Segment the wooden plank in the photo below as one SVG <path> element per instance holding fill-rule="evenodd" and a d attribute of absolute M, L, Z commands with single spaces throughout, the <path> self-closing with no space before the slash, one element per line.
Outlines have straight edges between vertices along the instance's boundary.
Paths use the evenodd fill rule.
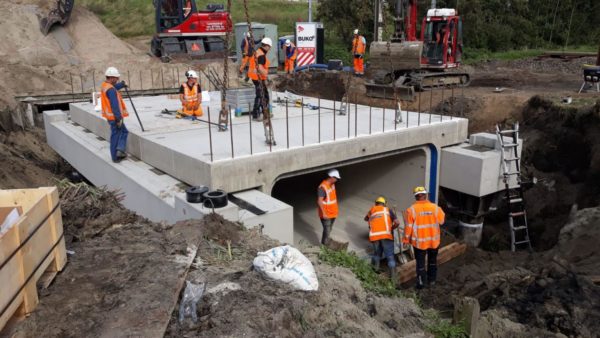
<path fill-rule="evenodd" d="M 46 188 L 9 190 L 0 190 L 0 207 L 22 207 L 23 213 L 17 222 L 7 233 L 0 237 L 0 262 L 7 262 L 0 271 L 0 284 L 3 290 L 0 294 L 0 310 L 7 308 L 0 318 L 0 330 L 15 313 L 22 315 L 32 312 L 39 301 L 36 284 L 51 265 L 51 271 L 60 271 L 66 263 L 66 249 L 62 238 L 57 246 L 48 254 L 62 234 L 62 220 L 60 212 L 58 193 L 55 187 Z M 42 282 L 48 286 L 51 280 L 47 274 Z M 22 246 L 17 252 L 18 246 Z"/>
<path fill-rule="evenodd" d="M 438 266 L 447 262 L 456 257 L 462 255 L 466 251 L 467 245 L 465 244 L 455 242 L 443 247 L 439 250 L 437 262 Z M 398 280 L 400 284 L 405 283 L 415 278 L 416 278 L 416 260 L 412 260 L 407 263 L 396 268 L 399 277 Z"/>

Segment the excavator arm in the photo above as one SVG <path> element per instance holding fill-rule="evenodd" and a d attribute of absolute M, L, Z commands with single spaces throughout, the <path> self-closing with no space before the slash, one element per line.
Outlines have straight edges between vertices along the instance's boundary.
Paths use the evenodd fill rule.
<path fill-rule="evenodd" d="M 52 0 L 48 1 L 43 1 L 50 4 L 45 6 L 41 4 L 40 9 L 45 12 L 39 20 L 40 25 L 40 29 L 43 35 L 47 35 L 53 26 L 56 24 L 64 25 L 69 19 L 74 6 L 74 0 Z"/>

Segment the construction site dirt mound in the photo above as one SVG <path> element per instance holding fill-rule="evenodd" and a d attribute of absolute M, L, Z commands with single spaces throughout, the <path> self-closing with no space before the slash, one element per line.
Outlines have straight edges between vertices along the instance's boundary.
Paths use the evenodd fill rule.
<path fill-rule="evenodd" d="M 43 130 L 37 129 L 25 132 L 24 131 L 4 132 L 0 129 L 0 189 L 35 187 L 52 185 L 55 183 L 54 178 L 63 176 L 65 172 L 69 170 L 68 164 L 49 147 L 45 140 L 45 134 Z"/>
<path fill-rule="evenodd" d="M 540 336 L 549 337 L 558 334 L 575 337 L 594 337 L 600 328 L 600 291 L 597 272 L 600 267 L 599 252 L 597 241 L 600 235 L 597 225 L 600 220 L 600 207 L 581 210 L 572 214 L 571 221 L 561 230 L 559 243 L 549 251 L 530 254 L 526 252 L 506 252 L 492 253 L 472 248 L 464 255 L 448 263 L 441 272 L 440 281 L 435 287 L 422 295 L 425 304 L 450 311 L 455 300 L 464 297 L 471 297 L 478 300 L 482 313 L 480 330 L 481 337 L 525 337 Z"/>
<path fill-rule="evenodd" d="M 321 263 L 318 257 L 320 251 L 318 247 L 299 248 L 313 263 L 319 279 L 319 290 L 315 292 L 298 291 L 278 282 L 266 280 L 252 269 L 252 261 L 258 252 L 265 251 L 281 244 L 260 234 L 258 229 L 245 230 L 238 225 L 225 220 L 217 215 L 208 215 L 202 222 L 194 221 L 185 222 L 192 228 L 200 229 L 203 235 L 198 247 L 198 259 L 188 274 L 188 280 L 195 284 L 206 283 L 206 290 L 198 306 L 198 322 L 194 323 L 188 319 L 180 324 L 177 312 L 173 314 L 166 337 L 215 337 L 268 336 L 275 332 L 277 336 L 286 337 L 361 336 L 392 337 L 424 332 L 425 324 L 422 311 L 411 299 L 382 297 L 366 292 L 356 277 L 350 270 Z"/>
<path fill-rule="evenodd" d="M 65 239 L 67 244 L 79 241 L 84 241 L 102 234 L 106 230 L 113 226 L 133 223 L 143 221 L 143 219 L 131 211 L 123 207 L 121 203 L 124 196 L 117 191 L 111 191 L 102 187 L 98 188 L 90 185 L 84 182 L 77 183 L 73 183 L 67 179 L 57 182 L 61 199 L 61 206 L 63 221 L 63 226 L 65 229 Z"/>
<path fill-rule="evenodd" d="M 265 279 L 252 269 L 252 261 L 258 252 L 267 250 L 281 244 L 259 233 L 259 228 L 247 230 L 216 215 L 210 215 L 201 220 L 180 222 L 173 225 L 162 225 L 138 219 L 131 223 L 129 217 L 105 223 L 111 225 L 86 240 L 69 243 L 68 249 L 73 251 L 66 269 L 57 276 L 52 287 L 43 291 L 41 301 L 34 313 L 25 320 L 13 324 L 5 333 L 11 336 L 34 336 L 42 332 L 48 336 L 154 336 L 181 337 L 250 337 L 274 335 L 284 337 L 360 336 L 393 337 L 415 334 L 422 336 L 426 326 L 423 311 L 411 299 L 400 297 L 394 298 L 378 296 L 366 291 L 351 270 L 320 263 L 318 247 L 301 248 L 303 252 L 313 263 L 319 279 L 319 291 L 313 292 L 296 291 L 283 284 Z M 189 319 L 179 322 L 178 300 L 184 280 L 194 283 L 206 283 L 205 291 L 197 306 L 198 322 L 194 323 Z M 65 223 L 74 220 L 70 215 L 65 215 Z"/>
<path fill-rule="evenodd" d="M 283 76 L 278 76 L 278 82 L 276 86 L 277 90 L 282 91 L 288 91 L 295 94 L 317 97 L 328 100 L 341 100 L 344 96 L 346 92 L 346 85 L 349 76 L 352 79 L 352 75 L 347 75 L 342 72 L 335 72 L 316 71 L 312 72 L 302 72 L 294 74 L 293 77 Z"/>

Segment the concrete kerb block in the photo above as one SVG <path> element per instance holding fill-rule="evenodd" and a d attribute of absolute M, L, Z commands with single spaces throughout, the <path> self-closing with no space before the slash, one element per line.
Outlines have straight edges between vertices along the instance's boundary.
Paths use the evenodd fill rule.
<path fill-rule="evenodd" d="M 454 297 L 453 300 L 454 305 L 453 322 L 454 324 L 458 324 L 462 323 L 470 337 L 473 337 L 476 333 L 479 320 L 480 316 L 480 305 L 477 299 L 470 297 Z"/>
<path fill-rule="evenodd" d="M 52 110 L 48 111 L 43 112 L 45 123 L 49 123 L 60 122 L 66 121 L 68 116 L 67 116 L 66 112 L 65 112 L 61 110 Z"/>

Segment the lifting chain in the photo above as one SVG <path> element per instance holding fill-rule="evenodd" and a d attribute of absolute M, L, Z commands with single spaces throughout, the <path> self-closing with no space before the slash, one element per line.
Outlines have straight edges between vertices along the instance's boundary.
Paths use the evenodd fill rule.
<path fill-rule="evenodd" d="M 391 45 L 391 38 L 389 38 L 386 43 L 387 50 L 388 54 L 388 58 L 390 65 L 390 71 L 391 89 L 394 95 L 395 109 L 395 123 L 399 123 L 402 122 L 401 109 L 401 102 L 398 100 L 396 87 L 395 70 L 392 56 Z M 385 15 L 382 15 L 382 21 L 383 27 L 386 27 Z M 383 41 L 383 36 L 382 39 Z"/>
<path fill-rule="evenodd" d="M 226 102 L 226 98 L 227 90 L 229 87 L 229 71 L 228 67 L 229 61 L 229 55 L 230 37 L 231 33 L 228 28 L 225 37 L 225 48 L 223 68 L 224 68 L 223 80 L 223 84 L 221 88 L 221 109 L 219 117 L 219 131 L 227 131 L 228 127 L 229 117 L 230 113 Z M 231 18 L 231 0 L 227 0 L 227 13 L 229 14 L 229 18 Z M 226 24 L 229 25 L 229 22 Z"/>
<path fill-rule="evenodd" d="M 260 99 L 263 115 L 263 123 L 265 135 L 266 143 L 271 146 L 276 145 L 276 142 L 274 138 L 274 133 L 272 127 L 271 118 L 271 114 L 264 94 L 267 89 L 268 91 L 267 85 L 264 80 L 259 79 L 260 93 Z M 255 41 L 253 33 L 247 4 L 248 0 L 243 1 L 245 17 L 248 27 L 248 31 L 250 35 L 250 46 L 253 52 L 252 56 L 253 60 L 258 72 L 258 61 L 256 55 L 255 45 Z"/>

